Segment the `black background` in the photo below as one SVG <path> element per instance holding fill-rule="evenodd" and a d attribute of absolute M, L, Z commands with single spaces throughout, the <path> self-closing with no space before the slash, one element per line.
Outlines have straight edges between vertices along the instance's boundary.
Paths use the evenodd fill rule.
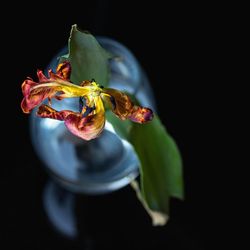
<path fill-rule="evenodd" d="M 2 23 L 2 34 L 4 61 L 4 88 L 2 121 L 3 133 L 8 135 L 5 141 L 7 150 L 3 157 L 7 161 L 3 164 L 1 173 L 3 218 L 2 223 L 1 242 L 7 243 L 3 249 L 11 249 L 15 246 L 21 249 L 211 249 L 214 245 L 218 246 L 218 241 L 222 236 L 223 226 L 222 219 L 225 212 L 219 204 L 223 199 L 223 191 L 216 190 L 223 177 L 219 176 L 219 157 L 222 153 L 218 146 L 219 142 L 215 142 L 215 133 L 222 130 L 217 118 L 221 108 L 218 104 L 222 91 L 221 78 L 215 77 L 221 67 L 220 63 L 221 57 L 217 52 L 223 49 L 220 39 L 224 22 L 218 22 L 217 6 L 200 6 L 187 4 L 165 5 L 154 2 L 139 1 L 142 4 L 126 1 L 81 1 L 81 3 L 60 3 L 55 7 L 41 3 L 17 6 L 12 6 L 21 11 L 14 14 L 11 7 L 7 9 L 8 14 Z M 77 195 L 77 212 L 79 219 L 79 237 L 75 240 L 69 240 L 56 233 L 49 223 L 42 206 L 41 196 L 47 177 L 42 164 L 36 156 L 29 139 L 28 117 L 21 112 L 20 105 L 22 97 L 20 87 L 23 80 L 28 76 L 35 77 L 36 68 L 44 69 L 52 58 L 67 42 L 71 25 L 77 23 L 82 30 L 88 30 L 95 35 L 103 35 L 116 39 L 127 46 L 135 55 L 147 73 L 152 84 L 161 119 L 170 133 L 176 140 L 183 156 L 185 185 L 185 201 L 171 200 L 171 219 L 165 227 L 152 227 L 149 217 L 139 203 L 130 187 L 124 188 L 111 194 L 95 197 Z"/>

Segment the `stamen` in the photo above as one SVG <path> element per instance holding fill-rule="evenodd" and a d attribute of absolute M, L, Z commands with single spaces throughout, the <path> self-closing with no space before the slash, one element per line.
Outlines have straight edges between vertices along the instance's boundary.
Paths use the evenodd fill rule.
<path fill-rule="evenodd" d="M 79 100 L 79 112 L 81 112 L 86 103 L 86 101 L 84 97 L 80 97 Z"/>
<path fill-rule="evenodd" d="M 88 116 L 92 111 L 96 109 L 96 108 L 94 105 L 93 107 L 85 106 L 86 108 L 86 110 L 82 116 L 83 118 Z"/>

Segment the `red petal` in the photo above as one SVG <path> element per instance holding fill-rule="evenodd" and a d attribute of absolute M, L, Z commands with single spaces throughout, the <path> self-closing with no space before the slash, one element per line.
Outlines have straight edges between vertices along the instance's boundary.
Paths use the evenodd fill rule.
<path fill-rule="evenodd" d="M 37 114 L 39 117 L 44 118 L 49 118 L 59 120 L 65 120 L 66 117 L 70 114 L 74 114 L 74 112 L 72 111 L 66 110 L 60 111 L 60 112 L 54 109 L 47 105 L 41 105 L 38 109 Z"/>
<path fill-rule="evenodd" d="M 23 91 L 25 94 L 23 99 L 21 103 L 21 107 L 24 113 L 30 113 L 30 111 L 40 104 L 47 98 L 51 98 L 57 91 L 54 89 L 46 87 L 32 90 L 30 90 L 32 86 L 28 80 L 23 87 Z"/>
<path fill-rule="evenodd" d="M 153 118 L 153 111 L 151 109 L 143 107 L 135 106 L 134 105 L 132 113 L 128 116 L 128 119 L 132 120 L 134 122 L 141 123 L 145 123 L 151 121 Z"/>
<path fill-rule="evenodd" d="M 95 138 L 99 136 L 103 129 L 105 124 L 105 119 L 104 114 L 101 114 L 89 115 L 87 117 L 83 117 L 81 113 L 70 111 L 68 110 L 58 111 L 46 105 L 41 105 L 38 110 L 37 113 L 38 116 L 44 118 L 50 118 L 59 120 L 63 120 L 65 121 L 65 125 L 69 130 L 70 132 L 79 137 L 85 140 L 90 140 Z M 104 117 L 102 119 L 101 115 Z"/>
<path fill-rule="evenodd" d="M 31 78 L 29 78 L 23 82 L 21 86 L 23 95 L 25 96 L 29 94 L 30 90 L 30 88 L 36 85 L 38 83 L 34 82 Z"/>
<path fill-rule="evenodd" d="M 57 73 L 55 74 L 49 69 L 49 78 L 46 77 L 41 70 L 37 70 L 38 83 L 29 78 L 23 82 L 22 87 L 22 92 L 24 97 L 21 103 L 21 107 L 24 113 L 28 113 L 42 102 L 47 98 L 50 99 L 55 97 L 59 100 L 63 99 L 64 97 L 62 89 L 59 84 L 65 85 L 64 86 L 71 83 L 65 80 L 69 78 L 71 70 L 70 64 L 69 62 L 65 62 L 58 65 L 57 69 Z M 48 83 L 56 83 L 55 86 L 48 86 Z"/>
<path fill-rule="evenodd" d="M 37 70 L 37 75 L 39 82 L 40 83 L 44 83 L 49 81 L 49 79 L 45 76 L 41 70 Z"/>

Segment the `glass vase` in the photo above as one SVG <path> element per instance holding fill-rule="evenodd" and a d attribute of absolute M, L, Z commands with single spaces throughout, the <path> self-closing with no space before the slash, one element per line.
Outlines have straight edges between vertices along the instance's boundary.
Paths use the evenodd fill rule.
<path fill-rule="evenodd" d="M 44 206 L 48 216 L 53 225 L 61 232 L 68 236 L 73 237 L 77 235 L 76 224 L 76 219 L 74 215 L 74 192 L 92 195 L 97 195 L 111 192 L 123 187 L 128 184 L 138 176 L 139 172 L 138 170 L 139 162 L 137 155 L 130 143 L 122 137 L 109 120 L 107 120 L 104 130 L 99 138 L 89 141 L 85 141 L 71 134 L 66 128 L 63 122 L 50 119 L 43 119 L 36 116 L 36 109 L 31 113 L 30 123 L 30 127 L 32 142 L 38 156 L 43 163 L 51 178 L 44 190 Z M 148 79 L 135 57 L 124 45 L 112 39 L 104 37 L 96 38 L 102 47 L 116 57 L 109 61 L 110 73 L 109 87 L 118 89 L 127 92 L 136 98 L 142 106 L 150 107 L 154 111 L 156 108 L 154 98 Z M 53 108 L 60 110 L 67 110 L 79 111 L 79 98 L 69 98 L 61 101 L 53 100 Z M 55 71 L 60 56 L 68 53 L 67 48 L 64 48 L 56 55 L 48 65 L 48 69 Z"/>

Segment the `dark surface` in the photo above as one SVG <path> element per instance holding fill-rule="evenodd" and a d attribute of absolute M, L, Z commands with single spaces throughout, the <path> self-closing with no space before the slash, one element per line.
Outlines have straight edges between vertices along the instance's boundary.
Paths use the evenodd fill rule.
<path fill-rule="evenodd" d="M 218 69 L 213 65 L 215 41 L 218 37 L 215 31 L 211 31 L 214 26 L 213 19 L 204 6 L 197 11 L 191 6 L 164 6 L 148 4 L 137 6 L 126 1 L 119 3 L 96 1 L 86 4 L 82 1 L 81 6 L 62 5 L 55 8 L 39 4 L 29 6 L 14 17 L 10 16 L 6 21 L 1 33 L 7 40 L 4 51 L 8 55 L 4 61 L 7 72 L 4 76 L 6 95 L 3 100 L 8 100 L 8 108 L 4 109 L 5 132 L 11 136 L 6 141 L 7 153 L 3 155 L 8 161 L 1 166 L 2 201 L 3 217 L 2 223 L 1 242 L 8 243 L 3 249 L 206 249 L 210 249 L 221 236 L 222 224 L 220 217 L 223 213 L 217 201 L 223 197 L 215 193 L 216 182 L 213 178 L 218 166 L 213 162 L 220 151 L 212 147 L 214 138 L 212 131 L 217 126 L 214 112 L 219 94 L 219 86 L 211 74 Z M 176 140 L 183 155 L 185 184 L 185 201 L 171 200 L 171 219 L 165 227 L 152 227 L 148 216 L 138 201 L 130 187 L 125 188 L 113 193 L 96 197 L 78 195 L 76 209 L 79 219 L 78 225 L 80 234 L 77 240 L 69 240 L 56 233 L 49 223 L 43 210 L 41 197 L 47 177 L 42 164 L 36 156 L 30 143 L 28 117 L 21 112 L 20 107 L 21 96 L 20 85 L 27 76 L 35 77 L 36 68 L 44 69 L 50 60 L 67 42 L 71 25 L 75 23 L 96 35 L 104 35 L 118 40 L 131 49 L 146 71 L 152 84 L 159 110 L 159 114 L 170 133 Z M 7 25 L 12 18 L 16 20 L 15 25 Z"/>

